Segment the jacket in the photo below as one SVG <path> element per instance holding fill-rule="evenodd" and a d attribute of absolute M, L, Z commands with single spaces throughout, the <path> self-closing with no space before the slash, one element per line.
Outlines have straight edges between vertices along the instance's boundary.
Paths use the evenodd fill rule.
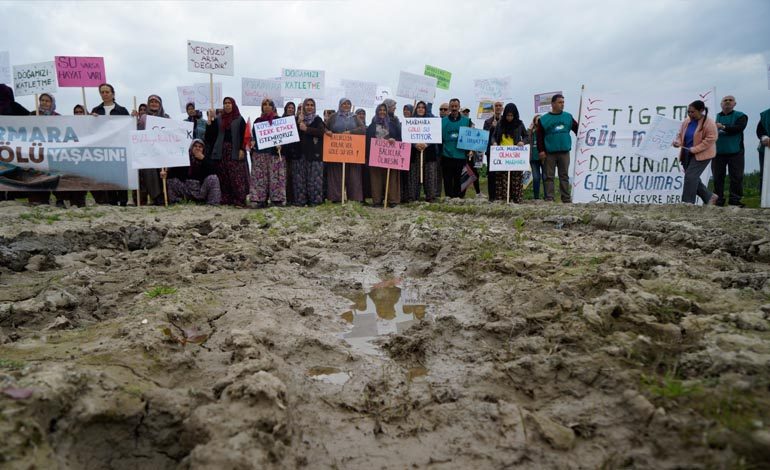
<path fill-rule="evenodd" d="M 712 159 L 716 156 L 716 144 L 718 133 L 716 125 L 714 120 L 707 117 L 702 124 L 699 124 L 695 131 L 693 138 L 693 146 L 689 149 L 697 161 L 702 161 Z M 683 146 L 684 136 L 691 119 L 688 117 L 682 124 L 675 140 L 680 147 Z M 684 148 L 680 152 L 680 159 L 683 158 L 683 154 Z"/>

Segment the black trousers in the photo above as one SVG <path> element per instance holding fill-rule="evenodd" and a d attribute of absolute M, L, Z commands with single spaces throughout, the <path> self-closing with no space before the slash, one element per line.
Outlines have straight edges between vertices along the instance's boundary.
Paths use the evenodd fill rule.
<path fill-rule="evenodd" d="M 442 157 L 441 163 L 444 185 L 444 189 L 446 197 L 453 198 L 462 197 L 461 184 L 461 179 L 462 171 L 466 163 L 465 157 L 460 159 L 456 158 Z"/>
<path fill-rule="evenodd" d="M 717 154 L 715 158 L 711 161 L 711 168 L 714 180 L 714 191 L 718 197 L 717 205 L 722 206 L 725 204 L 726 200 L 724 192 L 726 174 L 729 175 L 729 198 L 727 199 L 730 205 L 740 205 L 743 194 L 743 182 L 745 162 L 744 153 L 742 149 L 740 152 L 731 154 Z"/>

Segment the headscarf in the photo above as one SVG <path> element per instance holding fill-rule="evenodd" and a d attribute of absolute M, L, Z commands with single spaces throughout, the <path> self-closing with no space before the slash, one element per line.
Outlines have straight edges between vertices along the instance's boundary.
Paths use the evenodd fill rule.
<path fill-rule="evenodd" d="M 314 120 L 316 117 L 316 113 L 306 114 L 305 111 L 305 104 L 308 102 L 313 102 L 314 106 L 316 104 L 315 100 L 311 98 L 307 98 L 303 101 L 302 108 L 302 113 L 304 117 L 304 122 L 306 125 L 310 125 Z"/>
<path fill-rule="evenodd" d="M 414 116 L 414 111 L 415 107 L 413 105 L 407 104 L 403 107 L 407 109 L 408 109 L 410 113 Z"/>
<path fill-rule="evenodd" d="M 385 99 L 382 104 L 384 104 L 386 107 L 386 111 L 387 111 L 389 115 L 390 113 L 389 109 L 392 107 L 395 108 L 397 103 L 396 102 L 395 100 L 388 98 L 389 99 Z"/>
<path fill-rule="evenodd" d="M 223 100 L 223 111 L 220 117 L 220 130 L 224 130 L 228 129 L 234 120 L 238 119 L 241 115 L 238 107 L 235 100 L 231 97 L 225 97 Z M 224 112 L 224 101 L 229 99 L 232 103 L 232 111 L 229 113 Z"/>
<path fill-rule="evenodd" d="M 158 111 L 154 112 L 150 110 L 149 106 L 147 107 L 146 114 L 148 115 L 162 117 L 166 118 L 170 117 L 164 111 L 162 99 L 157 95 L 150 95 L 147 100 L 147 104 L 152 99 L 158 100 L 160 104 Z"/>
<path fill-rule="evenodd" d="M 284 112 L 282 116 L 282 117 L 295 116 L 291 114 L 289 114 L 287 110 L 289 105 L 291 105 L 293 106 L 295 110 L 295 115 L 296 113 L 296 105 L 294 102 L 291 101 L 287 102 L 286 102 L 284 106 Z"/>
<path fill-rule="evenodd" d="M 13 104 L 15 100 L 14 97 L 13 89 L 8 86 L 4 84 L 0 84 L 0 115 L 5 115 L 10 112 Z"/>
<path fill-rule="evenodd" d="M 387 114 L 387 106 L 386 102 L 382 102 L 375 110 L 374 123 L 387 128 L 389 121 L 389 117 Z M 380 117 L 378 112 L 381 107 L 385 107 L 386 115 L 384 118 Z"/>
<path fill-rule="evenodd" d="M 267 113 L 262 112 L 261 117 L 260 115 L 260 120 L 263 121 L 267 120 L 271 126 L 274 119 L 278 117 L 275 111 L 276 109 L 274 101 L 268 98 L 265 98 L 261 106 L 264 106 L 264 103 L 266 100 L 273 110 Z"/>
<path fill-rule="evenodd" d="M 506 135 L 513 137 L 516 130 L 521 126 L 521 122 L 519 112 L 515 104 L 513 103 L 508 103 L 505 107 L 502 116 L 498 125 L 500 128 L 500 135 Z M 510 123 L 506 118 L 508 113 L 513 113 L 513 119 Z"/>
<path fill-rule="evenodd" d="M 188 170 L 188 176 L 193 178 L 195 173 L 194 169 L 202 165 L 202 162 L 198 160 L 194 157 L 192 149 L 194 144 L 198 143 L 204 146 L 204 155 L 205 153 L 205 142 L 198 138 L 192 139 L 192 141 L 188 149 L 189 160 L 190 162 L 190 166 Z"/>
<path fill-rule="evenodd" d="M 48 116 L 59 115 L 55 112 L 56 108 L 56 100 L 51 94 L 47 93 L 40 93 L 38 100 L 44 96 L 48 96 L 52 103 L 50 109 L 46 110 L 43 110 L 38 107 L 38 115 L 43 116 Z"/>
<path fill-rule="evenodd" d="M 417 117 L 430 118 L 434 117 L 433 115 L 429 110 L 427 105 L 428 104 L 423 101 L 418 101 L 414 107 L 413 113 L 412 117 Z M 420 104 L 422 104 L 425 108 L 425 115 L 423 116 L 418 116 L 416 115 L 416 111 Z"/>
<path fill-rule="evenodd" d="M 348 99 L 343 97 L 339 101 L 337 113 L 337 118 L 348 118 L 353 115 L 352 111 L 344 112 L 342 110 L 342 105 L 345 101 L 346 102 L 350 103 L 352 108 L 352 102 Z"/>
<path fill-rule="evenodd" d="M 73 111 L 73 116 L 74 114 L 79 107 L 83 112 L 85 116 L 87 113 L 85 109 L 82 105 L 78 104 L 74 106 Z"/>
<path fill-rule="evenodd" d="M 195 110 L 195 114 L 193 116 L 189 116 L 189 113 L 186 121 L 191 122 L 195 123 L 197 120 L 202 118 L 202 112 L 199 110 Z M 190 102 L 186 104 L 185 109 L 185 113 L 192 104 L 193 108 L 195 108 L 195 106 L 194 102 Z"/>

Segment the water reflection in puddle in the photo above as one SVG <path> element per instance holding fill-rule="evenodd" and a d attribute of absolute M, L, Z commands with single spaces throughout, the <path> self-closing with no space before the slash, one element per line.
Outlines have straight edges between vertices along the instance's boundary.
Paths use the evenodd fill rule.
<path fill-rule="evenodd" d="M 393 333 L 400 333 L 421 320 L 430 320 L 430 316 L 426 314 L 426 306 L 423 302 L 421 293 L 418 288 L 401 279 L 390 279 L 374 285 L 368 293 L 359 293 L 348 296 L 352 303 L 349 310 L 341 314 L 341 318 L 352 325 L 351 330 L 341 336 L 355 349 L 368 354 L 378 355 L 382 353 L 370 342 L 377 337 Z"/>
<path fill-rule="evenodd" d="M 349 381 L 352 376 L 348 373 L 334 367 L 314 367 L 308 370 L 307 375 L 316 380 L 326 383 L 338 385 L 343 385 Z"/>

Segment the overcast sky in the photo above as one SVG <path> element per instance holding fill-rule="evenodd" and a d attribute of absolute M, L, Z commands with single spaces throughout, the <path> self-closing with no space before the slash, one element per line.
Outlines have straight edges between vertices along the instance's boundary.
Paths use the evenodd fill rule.
<path fill-rule="evenodd" d="M 746 133 L 747 171 L 758 169 L 755 129 L 759 113 L 770 106 L 767 69 L 770 62 L 770 0 L 530 1 L 365 1 L 315 1 L 235 2 L 0 1 L 4 27 L 0 29 L 0 50 L 10 50 L 11 65 L 53 60 L 54 55 L 104 56 L 108 81 L 116 87 L 116 100 L 130 109 L 134 95 L 142 103 L 149 94 L 160 94 L 171 117 L 180 117 L 176 86 L 208 81 L 207 75 L 187 72 L 186 39 L 235 45 L 235 77 L 214 76 L 223 83 L 224 95 L 241 99 L 241 77 L 266 78 L 279 76 L 282 67 L 326 70 L 326 85 L 337 85 L 340 79 L 367 80 L 396 88 L 400 70 L 421 74 L 426 63 L 453 72 L 450 92 L 439 91 L 437 102 L 457 95 L 464 104 L 474 109 L 473 79 L 513 76 L 514 98 L 526 122 L 533 115 L 533 93 L 564 90 L 568 111 L 577 111 L 581 84 L 594 91 L 615 91 L 651 95 L 716 87 L 718 96 L 734 94 L 740 109 L 751 117 Z M 73 105 L 82 101 L 79 89 L 60 88 L 56 95 L 60 113 L 71 114 Z M 97 89 L 87 89 L 87 103 L 90 108 L 100 102 Z M 27 96 L 18 99 L 25 107 L 34 108 L 33 97 Z M 256 117 L 258 109 L 241 107 L 244 115 Z"/>

